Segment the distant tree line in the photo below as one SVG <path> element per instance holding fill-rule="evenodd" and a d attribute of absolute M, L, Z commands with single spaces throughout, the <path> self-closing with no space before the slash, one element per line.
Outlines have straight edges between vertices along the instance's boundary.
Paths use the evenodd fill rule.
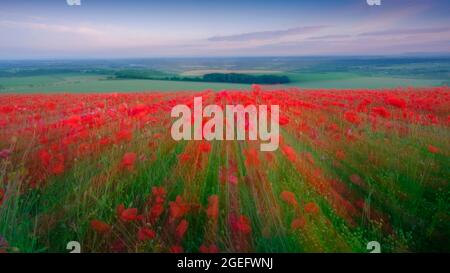
<path fill-rule="evenodd" d="M 211 73 L 209 74 L 205 74 L 202 78 L 203 81 L 208 82 L 217 82 L 234 83 L 257 84 L 278 84 L 289 83 L 290 81 L 288 77 L 283 75 L 254 75 L 235 73 Z"/>
<path fill-rule="evenodd" d="M 201 82 L 210 82 L 231 83 L 254 84 L 280 84 L 289 83 L 290 79 L 286 76 L 282 75 L 255 75 L 236 73 L 212 73 L 206 74 L 200 77 L 191 77 L 169 76 L 164 76 L 160 74 L 154 74 L 150 73 L 134 71 L 120 71 L 115 74 L 117 79 L 140 79 L 157 80 L 178 81 Z"/>

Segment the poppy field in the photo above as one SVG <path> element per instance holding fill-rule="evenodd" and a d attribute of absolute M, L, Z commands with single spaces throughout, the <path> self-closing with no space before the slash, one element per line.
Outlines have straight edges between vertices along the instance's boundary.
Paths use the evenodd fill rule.
<path fill-rule="evenodd" d="M 66 246 L 69 241 L 79 241 L 82 252 L 284 252 L 369 252 L 366 245 L 372 241 L 380 242 L 381 252 L 450 252 L 450 246 L 450 148 L 450 87 L 340 90 L 271 89 L 255 85 L 249 90 L 118 93 L 60 94 L 0 94 L 0 252 L 68 252 Z M 260 141 L 174 141 L 169 133 L 172 125 L 171 109 L 178 104 L 192 105 L 193 97 L 202 97 L 204 105 L 280 105 L 280 147 L 274 152 L 260 152 Z"/>

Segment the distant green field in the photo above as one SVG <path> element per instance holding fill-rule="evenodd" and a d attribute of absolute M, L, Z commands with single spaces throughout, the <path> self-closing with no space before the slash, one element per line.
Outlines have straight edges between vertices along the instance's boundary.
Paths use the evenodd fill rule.
<path fill-rule="evenodd" d="M 0 92 L 5 93 L 76 92 L 122 92 L 145 91 L 172 91 L 191 90 L 195 91 L 209 89 L 215 90 L 232 89 L 247 89 L 251 86 L 247 84 L 217 83 L 174 81 L 130 79 L 119 80 L 115 79 L 109 79 L 105 76 L 99 75 L 82 75 L 70 74 L 68 75 L 54 75 L 23 77 L 0 77 Z M 300 74 L 286 73 L 292 79 L 292 83 L 276 86 L 281 87 L 322 88 L 386 88 L 402 86 L 411 86 L 415 87 L 436 86 L 443 85 L 444 80 L 420 79 L 413 79 L 390 77 L 375 77 L 361 76 L 349 73 L 308 73 Z"/>
<path fill-rule="evenodd" d="M 193 82 L 171 81 L 129 79 L 131 80 L 119 80 L 96 77 L 92 77 L 78 78 L 78 80 L 71 80 L 67 77 L 39 76 L 34 77 L 25 77 L 10 79 L 12 78 L 0 78 L 0 86 L 3 86 L 0 92 L 7 93 L 34 93 L 49 92 L 53 93 L 58 92 L 122 92 L 145 91 L 170 91 L 189 90 L 196 91 L 208 89 L 218 90 L 227 89 L 245 89 L 250 87 L 250 85 L 240 84 L 214 83 Z"/>
<path fill-rule="evenodd" d="M 439 86 L 444 84 L 444 80 L 430 79 L 420 79 L 384 76 L 377 76 L 373 77 L 369 76 L 364 76 L 353 73 L 339 72 L 335 73 L 299 73 L 295 74 L 291 73 L 287 74 L 292 81 L 288 86 L 292 86 L 306 88 L 382 88 L 392 88 L 402 86 L 420 87 Z"/>

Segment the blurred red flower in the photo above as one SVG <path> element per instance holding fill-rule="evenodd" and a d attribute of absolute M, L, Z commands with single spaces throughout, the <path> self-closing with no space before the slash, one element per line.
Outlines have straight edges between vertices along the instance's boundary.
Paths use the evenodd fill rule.
<path fill-rule="evenodd" d="M 298 206 L 298 203 L 295 196 L 292 192 L 288 191 L 282 191 L 280 195 L 282 200 L 290 205 L 294 206 L 294 207 Z"/>
<path fill-rule="evenodd" d="M 200 151 L 204 153 L 209 153 L 211 150 L 211 144 L 208 142 L 202 142 L 199 146 Z"/>
<path fill-rule="evenodd" d="M 245 163 L 249 166 L 255 166 L 255 167 L 259 166 L 260 162 L 259 158 L 259 154 L 257 150 L 253 148 L 249 148 L 246 150 L 244 150 L 245 159 Z"/>
<path fill-rule="evenodd" d="M 98 220 L 92 220 L 91 222 L 91 226 L 93 230 L 100 234 L 104 234 L 108 233 L 111 229 L 111 226 L 102 221 Z"/>
<path fill-rule="evenodd" d="M 119 216 L 122 221 L 127 222 L 133 221 L 137 219 L 137 212 L 138 214 L 137 208 L 127 208 L 122 210 Z"/>
<path fill-rule="evenodd" d="M 319 209 L 315 202 L 310 202 L 305 205 L 305 211 L 308 213 L 315 214 L 317 213 Z"/>
<path fill-rule="evenodd" d="M 0 189 L 0 206 L 3 204 L 5 195 L 5 191 L 2 189 Z"/>
<path fill-rule="evenodd" d="M 181 239 L 182 238 L 183 238 L 188 228 L 189 224 L 187 220 L 183 219 L 178 225 L 175 232 L 177 237 Z"/>
<path fill-rule="evenodd" d="M 208 198 L 209 205 L 208 203 L 207 214 L 209 218 L 215 219 L 218 217 L 219 211 L 219 199 L 217 195 L 213 195 Z"/>
<path fill-rule="evenodd" d="M 293 220 L 291 224 L 291 228 L 294 230 L 301 229 L 305 226 L 306 222 L 306 221 L 302 216 L 301 218 L 297 218 Z"/>
<path fill-rule="evenodd" d="M 289 161 L 294 162 L 296 161 L 297 157 L 295 150 L 291 147 L 287 145 L 283 145 L 282 147 L 282 151 L 285 156 L 286 156 Z"/>
<path fill-rule="evenodd" d="M 133 168 L 137 157 L 136 153 L 130 152 L 129 153 L 125 153 L 122 159 L 121 163 L 122 167 L 126 168 L 130 170 Z"/>
<path fill-rule="evenodd" d="M 215 244 L 211 244 L 209 247 L 203 244 L 203 245 L 200 246 L 199 251 L 201 253 L 219 253 L 219 249 Z"/>
<path fill-rule="evenodd" d="M 428 150 L 429 152 L 434 154 L 439 153 L 440 150 L 438 150 L 440 149 L 432 145 L 428 145 Z"/>
<path fill-rule="evenodd" d="M 352 111 L 348 111 L 344 113 L 344 118 L 351 123 L 357 125 L 361 123 L 361 119 L 356 112 Z"/>
<path fill-rule="evenodd" d="M 184 202 L 181 196 L 177 196 L 175 201 L 173 202 L 169 202 L 170 216 L 173 219 L 180 218 L 184 216 L 188 211 L 189 209 L 189 205 Z"/>
<path fill-rule="evenodd" d="M 143 241 L 151 240 L 152 239 L 156 237 L 156 233 L 152 230 L 146 227 L 140 227 L 137 234 L 138 240 Z"/>
<path fill-rule="evenodd" d="M 170 250 L 171 253 L 183 253 L 184 251 L 183 247 L 178 245 L 175 245 L 171 247 Z"/>

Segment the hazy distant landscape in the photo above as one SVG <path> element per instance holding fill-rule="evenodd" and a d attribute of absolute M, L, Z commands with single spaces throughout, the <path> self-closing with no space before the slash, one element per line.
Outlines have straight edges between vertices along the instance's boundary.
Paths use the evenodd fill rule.
<path fill-rule="evenodd" d="M 236 58 L 177 58 L 97 60 L 64 60 L 0 61 L 0 92 L 5 93 L 68 92 L 123 92 L 155 90 L 161 91 L 242 89 L 248 88 L 252 83 L 265 84 L 264 80 L 260 82 L 261 77 L 278 82 L 284 82 L 281 87 L 322 88 L 389 88 L 403 86 L 419 87 L 448 85 L 450 81 L 450 57 L 443 57 L 258 57 Z M 228 82 L 218 82 L 216 78 L 206 77 L 209 75 L 228 77 L 232 75 L 246 78 L 242 81 L 233 79 Z"/>

